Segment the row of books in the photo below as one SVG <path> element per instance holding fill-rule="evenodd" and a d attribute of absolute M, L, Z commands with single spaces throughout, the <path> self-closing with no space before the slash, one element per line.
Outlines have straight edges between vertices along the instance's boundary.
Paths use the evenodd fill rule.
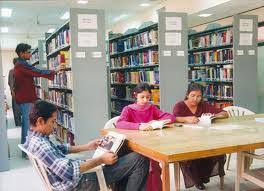
<path fill-rule="evenodd" d="M 126 39 L 121 39 L 116 42 L 110 42 L 109 45 L 109 53 L 112 54 L 118 53 L 120 52 L 127 51 L 143 47 L 147 46 L 156 45 L 158 42 L 158 31 L 153 29 L 152 30 L 141 33 L 130 37 Z"/>
<path fill-rule="evenodd" d="M 41 78 L 39 77 L 35 77 L 33 78 L 34 82 L 34 85 L 37 86 L 41 86 Z"/>
<path fill-rule="evenodd" d="M 231 65 L 226 65 L 220 68 L 212 67 L 210 67 L 205 69 L 193 70 L 188 70 L 188 79 L 194 80 L 195 81 L 199 81 L 199 80 L 203 81 L 208 80 L 229 81 L 233 80 L 233 68 L 231 67 L 226 67 L 229 66 L 233 66 Z"/>
<path fill-rule="evenodd" d="M 228 45 L 233 43 L 233 33 L 232 29 L 226 29 L 228 30 L 217 32 L 215 32 L 204 36 L 194 37 L 189 39 L 189 49 L 201 48 L 212 47 L 217 46 Z"/>
<path fill-rule="evenodd" d="M 57 113 L 57 123 L 58 123 L 67 129 L 74 134 L 75 130 L 74 123 L 74 119 L 73 115 L 68 112 L 64 110 L 58 110 Z"/>
<path fill-rule="evenodd" d="M 67 68 L 70 68 L 71 67 L 70 54 L 70 50 L 66 50 L 68 51 L 60 51 L 58 55 L 56 57 L 52 57 L 48 59 L 48 65 L 50 70 L 52 70 L 56 69 L 59 65 L 63 65 Z"/>
<path fill-rule="evenodd" d="M 74 139 L 74 134 L 69 131 L 63 127 L 58 124 L 55 125 L 58 127 L 54 128 L 54 134 L 57 139 L 59 139 L 60 142 L 64 143 L 68 143 L 73 146 L 74 144 L 75 146 Z"/>
<path fill-rule="evenodd" d="M 233 49 L 221 49 L 219 50 L 206 51 L 202 52 L 194 53 L 189 54 L 189 64 L 210 64 L 222 62 L 224 63 L 227 62 L 232 62 L 233 60 Z"/>
<path fill-rule="evenodd" d="M 233 102 L 231 101 L 210 101 L 210 102 L 214 107 L 223 109 L 224 108 L 230 106 L 234 105 L 233 104 Z"/>
<path fill-rule="evenodd" d="M 152 84 L 159 84 L 159 70 L 155 70 L 155 69 L 153 70 L 148 70 L 150 71 L 144 70 L 137 71 L 131 72 L 115 72 L 111 73 L 110 78 L 110 82 L 113 83 L 135 83 L 146 82 Z"/>
<path fill-rule="evenodd" d="M 35 87 L 35 91 L 36 91 L 37 98 L 42 99 L 46 98 L 45 97 L 45 91 L 41 88 Z"/>
<path fill-rule="evenodd" d="M 67 108 L 71 110 L 73 110 L 73 100 L 72 93 L 69 93 L 61 92 L 53 90 L 49 90 L 48 95 L 48 97 L 49 101 L 50 101 L 60 106 Z"/>
<path fill-rule="evenodd" d="M 134 53 L 129 55 L 113 58 L 111 58 L 110 66 L 111 68 L 120 67 L 130 67 L 144 65 L 157 64 L 159 61 L 158 51 L 154 50 L 150 50 L 146 51 L 138 53 Z"/>
<path fill-rule="evenodd" d="M 36 63 L 34 62 L 39 61 L 39 52 L 38 51 L 34 51 L 36 52 L 32 53 L 30 60 L 31 63 Z"/>
<path fill-rule="evenodd" d="M 224 99 L 233 99 L 233 86 L 229 85 L 221 84 L 208 84 L 205 86 L 205 90 L 204 93 L 205 97 L 211 98 Z"/>
<path fill-rule="evenodd" d="M 111 90 L 111 97 L 124 98 L 122 99 L 131 100 L 135 100 L 135 96 L 133 92 L 133 88 L 126 86 L 127 87 L 121 86 L 117 86 L 119 87 L 112 87 Z M 155 105 L 159 105 L 160 101 L 160 90 L 158 89 L 151 89 L 151 100 Z"/>
<path fill-rule="evenodd" d="M 122 109 L 126 106 L 132 103 L 127 102 L 113 101 L 111 101 L 111 106 L 112 110 L 119 112 L 122 112 Z"/>
<path fill-rule="evenodd" d="M 50 42 L 47 45 L 47 51 L 46 49 L 47 54 L 49 54 L 53 52 L 59 48 L 70 44 L 70 31 L 69 29 L 65 29 L 60 32 L 59 33 L 56 37 L 52 38 Z"/>
<path fill-rule="evenodd" d="M 53 81 L 48 81 L 49 85 L 49 87 L 54 87 L 61 88 L 72 89 L 72 71 L 63 71 L 59 73 L 55 75 L 55 76 Z"/>

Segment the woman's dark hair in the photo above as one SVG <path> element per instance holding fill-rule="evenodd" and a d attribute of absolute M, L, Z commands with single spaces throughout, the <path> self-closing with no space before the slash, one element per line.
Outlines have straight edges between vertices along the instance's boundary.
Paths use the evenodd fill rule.
<path fill-rule="evenodd" d="M 151 86 L 150 88 L 149 84 L 145 83 L 141 83 L 137 84 L 137 85 L 134 89 L 133 91 L 135 95 L 136 94 L 140 93 L 144 91 L 149 91 L 147 92 L 151 93 Z"/>
<path fill-rule="evenodd" d="M 45 101 L 41 100 L 42 101 L 37 101 L 34 103 L 33 104 L 30 110 L 29 116 L 29 120 L 31 125 L 35 126 L 38 118 L 41 117 L 43 118 L 45 122 L 50 118 L 51 118 L 53 113 L 57 111 L 57 107 L 54 105 Z"/>
<path fill-rule="evenodd" d="M 31 46 L 27 44 L 23 43 L 21 43 L 17 45 L 15 52 L 16 52 L 19 57 L 20 55 L 21 51 L 23 53 L 31 49 Z"/>
<path fill-rule="evenodd" d="M 188 86 L 188 88 L 185 96 L 185 100 L 189 99 L 188 98 L 189 93 L 190 95 L 190 92 L 195 91 L 201 91 L 202 96 L 203 94 L 203 88 L 200 84 L 194 83 L 190 83 Z"/>

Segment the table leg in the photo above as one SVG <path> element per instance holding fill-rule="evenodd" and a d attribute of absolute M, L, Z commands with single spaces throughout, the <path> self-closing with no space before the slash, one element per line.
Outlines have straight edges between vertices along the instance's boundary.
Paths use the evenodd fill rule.
<path fill-rule="evenodd" d="M 242 152 L 238 152 L 237 155 L 237 171 L 235 183 L 235 191 L 239 191 L 240 189 L 240 181 L 241 177 L 242 163 Z"/>
<path fill-rule="evenodd" d="M 174 174 L 175 186 L 175 190 L 178 191 L 180 190 L 180 169 L 179 162 L 175 162 L 174 165 Z"/>
<path fill-rule="evenodd" d="M 169 164 L 170 163 L 162 162 L 162 191 L 170 191 L 170 183 L 169 168 Z"/>

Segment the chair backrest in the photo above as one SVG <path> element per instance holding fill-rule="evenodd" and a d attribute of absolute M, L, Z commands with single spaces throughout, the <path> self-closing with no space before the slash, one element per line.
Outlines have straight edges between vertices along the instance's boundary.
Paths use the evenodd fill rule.
<path fill-rule="evenodd" d="M 239 116 L 250 115 L 255 114 L 255 113 L 245 108 L 236 106 L 229 106 L 222 109 L 226 111 L 227 111 L 230 117 Z"/>
<path fill-rule="evenodd" d="M 43 163 L 39 159 L 26 149 L 24 147 L 22 144 L 19 144 L 18 146 L 22 151 L 26 153 L 30 160 L 33 166 L 37 172 L 40 176 L 42 180 L 45 184 L 46 187 L 48 191 L 50 191 L 54 190 L 52 186 L 49 181 L 48 177 L 47 172 Z"/>
<path fill-rule="evenodd" d="M 117 127 L 115 126 L 117 121 L 118 120 L 120 116 L 115 116 L 117 117 L 114 117 L 108 121 L 106 123 L 104 127 L 104 129 L 113 128 Z"/>

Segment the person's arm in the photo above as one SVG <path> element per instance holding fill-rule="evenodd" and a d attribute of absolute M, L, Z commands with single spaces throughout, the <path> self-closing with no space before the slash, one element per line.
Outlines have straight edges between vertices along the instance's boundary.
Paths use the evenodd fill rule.
<path fill-rule="evenodd" d="M 140 123 L 131 122 L 130 116 L 129 112 L 128 107 L 124 107 L 120 116 L 116 124 L 116 127 L 122 129 L 138 130 L 139 130 Z"/>
<path fill-rule="evenodd" d="M 185 117 L 176 117 L 176 122 L 182 123 L 195 124 L 199 122 L 199 121 L 198 117 L 194 116 L 187 116 Z"/>
<path fill-rule="evenodd" d="M 215 118 L 219 119 L 228 118 L 229 117 L 228 112 L 224 111 L 221 112 L 214 115 L 215 117 Z"/>
<path fill-rule="evenodd" d="M 84 162 L 83 161 L 80 165 L 80 173 L 82 173 L 86 172 L 86 171 L 91 169 L 102 164 L 111 165 L 115 163 L 118 159 L 117 155 L 111 152 L 107 152 L 105 153 L 99 157 L 93 159 L 89 159 Z"/>
<path fill-rule="evenodd" d="M 95 150 L 100 144 L 102 142 L 101 139 L 96 139 L 86 144 L 74 146 L 70 146 L 69 149 L 69 153 L 75 153 L 91 150 Z"/>
<path fill-rule="evenodd" d="M 225 111 L 220 108 L 217 108 L 208 103 L 204 103 L 206 108 L 205 110 L 207 111 L 204 113 L 210 113 L 214 115 L 216 119 L 217 118 L 218 119 L 227 118 L 229 117 L 228 112 Z"/>
<path fill-rule="evenodd" d="M 41 77 L 46 78 L 50 80 L 53 80 L 55 75 L 56 71 L 52 70 L 41 70 L 31 66 L 30 67 L 22 65 L 21 66 L 17 66 L 15 67 L 19 67 L 19 72 L 24 75 L 35 77 Z"/>

